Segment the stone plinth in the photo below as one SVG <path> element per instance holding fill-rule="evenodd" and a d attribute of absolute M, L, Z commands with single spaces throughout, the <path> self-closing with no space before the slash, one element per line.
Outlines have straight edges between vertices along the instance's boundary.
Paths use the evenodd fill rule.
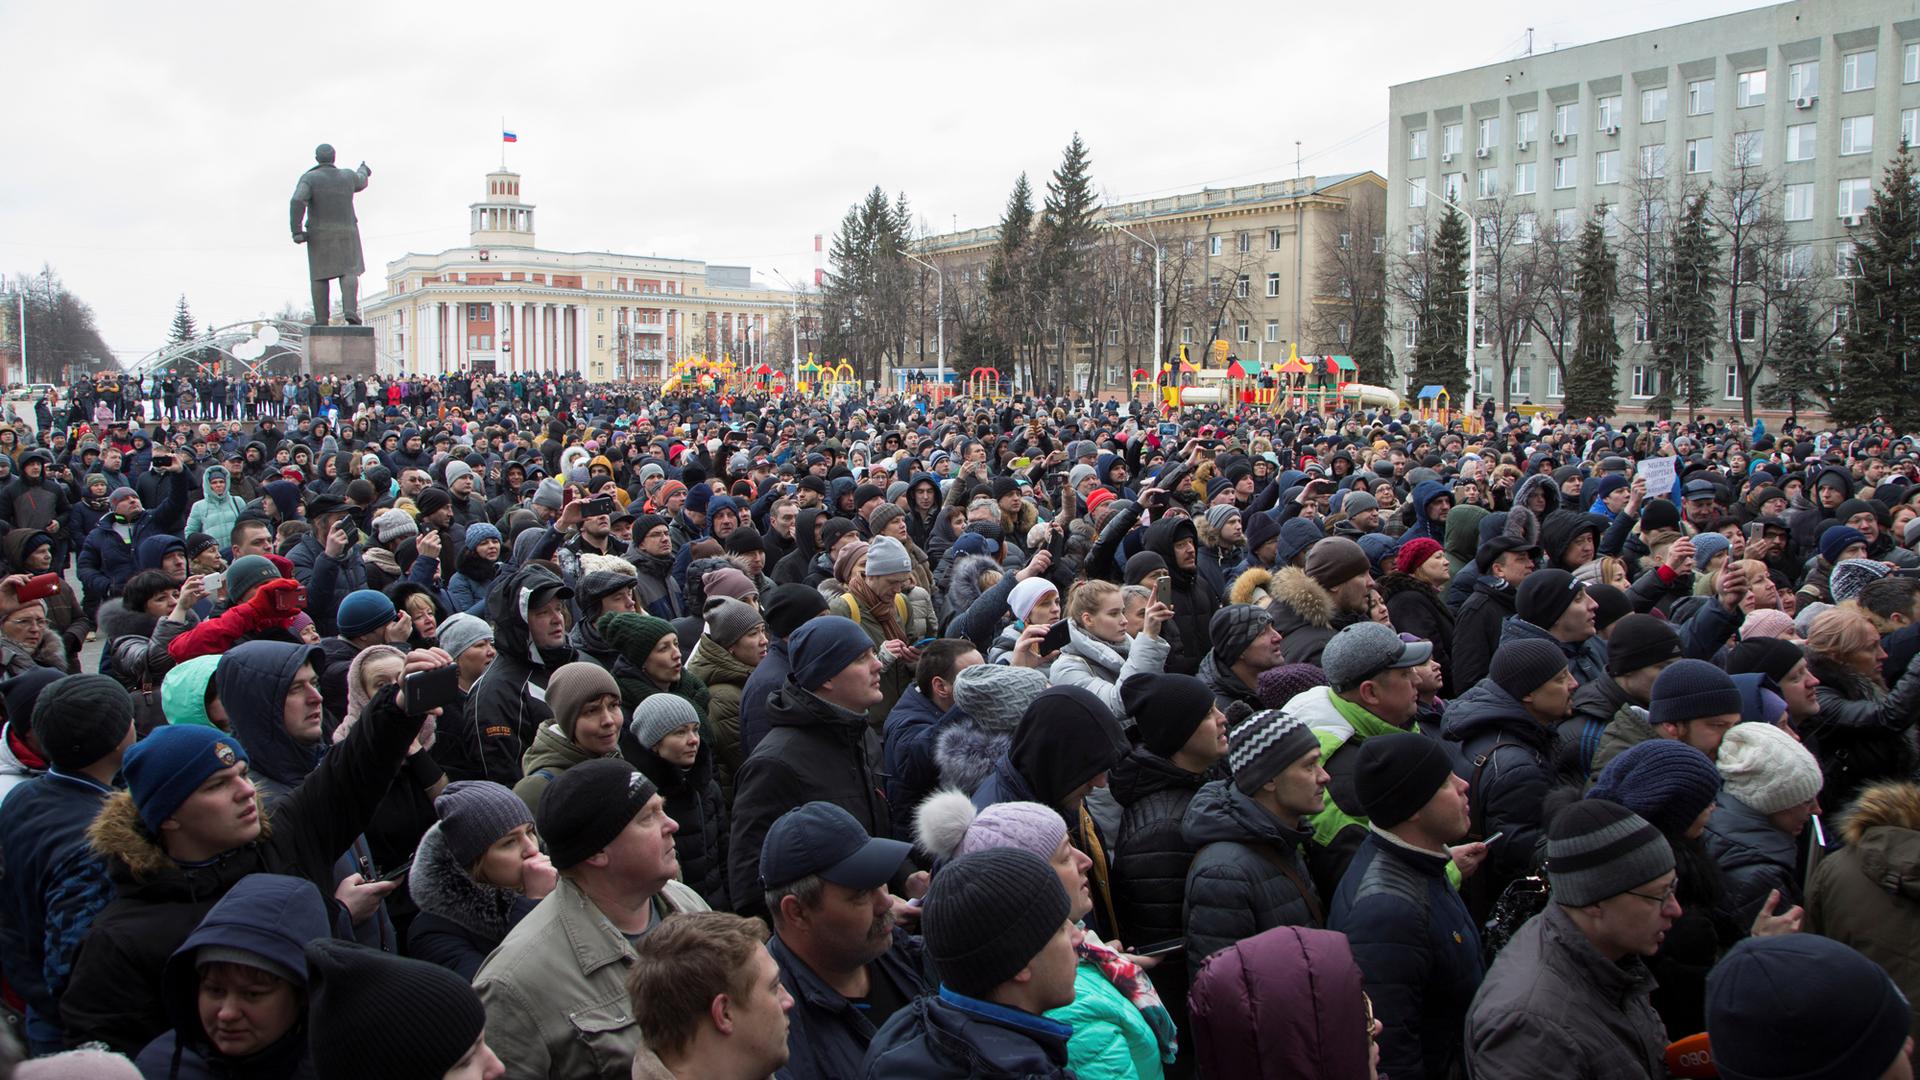
<path fill-rule="evenodd" d="M 311 326 L 307 327 L 303 370 L 313 376 L 370 376 L 376 374 L 375 330 L 367 326 L 340 325 L 336 326 Z"/>

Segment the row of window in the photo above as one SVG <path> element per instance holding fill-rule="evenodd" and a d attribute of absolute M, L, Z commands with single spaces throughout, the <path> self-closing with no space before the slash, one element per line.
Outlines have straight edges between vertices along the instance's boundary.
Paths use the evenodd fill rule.
<path fill-rule="evenodd" d="M 1840 88 L 1845 93 L 1871 89 L 1876 85 L 1877 53 L 1871 49 L 1842 55 Z M 1818 94 L 1820 61 L 1812 60 L 1788 65 L 1787 97 L 1797 104 L 1810 103 Z M 1768 71 L 1756 70 L 1736 74 L 1734 102 L 1737 109 L 1765 105 L 1768 94 Z M 1715 78 L 1689 80 L 1685 85 L 1687 116 L 1711 115 L 1715 110 Z M 1625 116 L 1621 94 L 1599 96 L 1594 101 L 1596 132 L 1616 134 Z M 1659 86 L 1640 91 L 1640 121 L 1643 125 L 1667 120 L 1669 87 Z M 1578 132 L 1580 128 L 1580 102 L 1555 105 L 1552 130 L 1558 142 Z M 1479 118 L 1477 151 L 1483 158 L 1501 145 L 1501 116 Z M 1539 111 L 1525 110 L 1514 114 L 1516 145 L 1523 150 L 1538 139 Z M 1446 160 L 1463 152 L 1464 129 L 1462 123 L 1442 124 L 1440 152 Z M 1902 82 L 1920 83 L 1920 41 L 1904 45 Z M 1424 160 L 1430 151 L 1430 130 L 1423 128 L 1409 132 L 1408 160 Z"/>
<path fill-rule="evenodd" d="M 1233 341 L 1244 344 L 1252 342 L 1253 326 L 1248 320 L 1237 320 L 1234 325 Z M 1268 319 L 1264 328 L 1264 343 L 1282 343 L 1279 320 Z M 1193 324 L 1182 324 L 1179 333 L 1179 342 L 1184 345 L 1197 344 L 1196 331 Z M 1350 324 L 1343 320 L 1337 323 L 1336 330 L 1338 342 L 1344 345 L 1350 343 L 1351 333 Z M 1107 331 L 1107 344 L 1120 345 L 1120 332 L 1116 327 Z M 1209 340 L 1218 336 L 1217 329 Z"/>
<path fill-rule="evenodd" d="M 1659 392 L 1658 369 L 1644 365 L 1634 365 L 1630 370 L 1628 392 L 1633 399 L 1650 399 Z M 1533 370 L 1521 366 L 1511 372 L 1509 382 L 1510 393 L 1514 399 L 1531 398 L 1534 384 Z M 1722 372 L 1722 397 L 1730 401 L 1741 400 L 1738 370 L 1730 365 Z M 1561 372 L 1557 366 L 1550 366 L 1546 371 L 1545 384 L 1546 398 L 1557 399 L 1565 397 Z M 1493 396 L 1496 372 L 1492 367 L 1484 366 L 1478 370 L 1476 379 L 1477 393 L 1482 399 Z"/>

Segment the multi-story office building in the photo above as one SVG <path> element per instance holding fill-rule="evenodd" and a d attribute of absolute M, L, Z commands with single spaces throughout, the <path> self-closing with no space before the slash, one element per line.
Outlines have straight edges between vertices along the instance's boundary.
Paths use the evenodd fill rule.
<path fill-rule="evenodd" d="M 470 245 L 432 254 L 408 254 L 387 264 L 385 292 L 366 301 L 365 320 L 376 332 L 377 348 L 386 369 L 432 375 L 461 370 L 502 373 L 578 373 L 596 381 L 663 376 L 672 362 L 689 354 L 730 355 L 737 361 L 763 360 L 783 369 L 789 358 L 787 321 L 797 294 L 757 284 L 749 267 L 602 252 L 565 252 L 540 249 L 535 243 L 534 206 L 521 201 L 520 176 L 503 168 L 486 176 L 486 199 L 469 205 Z"/>
<path fill-rule="evenodd" d="M 1733 172 L 1765 170 L 1790 242 L 1787 265 L 1830 267 L 1842 278 L 1852 271 L 1852 241 L 1880 175 L 1903 141 L 1920 143 L 1920 4 L 1892 0 L 1795 0 L 1791 2 L 1478 67 L 1391 87 L 1387 230 L 1392 250 L 1405 251 L 1438 216 L 1444 196 L 1469 213 L 1502 199 L 1529 217 L 1525 229 L 1574 228 L 1597 208 L 1625 209 L 1650 186 L 1677 193 L 1713 185 L 1724 190 Z M 1618 385 L 1625 406 L 1657 392 L 1644 327 L 1625 306 L 1616 320 L 1624 353 Z M 1550 404 L 1560 396 L 1559 371 L 1543 341 L 1522 345 L 1512 377 L 1513 400 Z M 1741 391 L 1721 346 L 1705 379 L 1718 405 L 1738 410 Z M 1492 348 L 1477 348 L 1476 395 L 1493 394 L 1498 370 Z M 1403 356 L 1419 333 L 1402 310 L 1392 310 L 1388 337 Z"/>

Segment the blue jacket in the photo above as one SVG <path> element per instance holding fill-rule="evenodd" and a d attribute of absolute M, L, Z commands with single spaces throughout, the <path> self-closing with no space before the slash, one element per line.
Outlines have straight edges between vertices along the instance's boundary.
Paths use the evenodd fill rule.
<path fill-rule="evenodd" d="M 202 946 L 240 948 L 276 963 L 295 974 L 300 990 L 306 989 L 305 943 L 328 936 L 327 904 L 313 884 L 303 878 L 268 873 L 249 875 L 236 883 L 174 952 L 164 968 L 162 992 L 174 1028 L 149 1043 L 136 1058 L 144 1077 L 217 1078 L 224 1080 L 299 1080 L 316 1075 L 309 1059 L 305 1024 L 299 1022 L 277 1042 L 243 1059 L 225 1058 L 211 1043 L 197 1013 L 199 978 L 195 955 Z"/>
<path fill-rule="evenodd" d="M 78 575 L 83 585 L 91 594 L 102 598 L 118 595 L 135 571 L 136 563 L 135 550 L 139 542 L 154 534 L 177 534 L 187 503 L 188 479 L 184 473 L 173 474 L 165 496 L 158 506 L 144 511 L 131 522 L 119 525 L 128 531 L 124 537 L 115 525 L 115 516 L 110 513 L 100 518 L 99 523 L 86 537 L 78 560 Z"/>
<path fill-rule="evenodd" d="M 1046 1018 L 962 995 L 943 987 L 937 994 L 920 997 L 910 1007 L 897 1012 L 875 1036 L 867 1051 L 862 1075 L 869 1080 L 961 1080 L 965 1078 L 1069 1079 L 1067 1043 L 1072 1028 Z"/>
<path fill-rule="evenodd" d="M 1371 831 L 1346 871 L 1333 897 L 1328 929 L 1345 932 L 1376 1015 L 1386 1024 L 1380 1043 L 1382 1073 L 1397 1077 L 1446 1077 L 1455 1066 L 1464 1066 L 1463 1037 L 1467 1008 L 1484 976 L 1479 936 L 1465 903 L 1446 878 L 1447 858 L 1418 852 Z"/>
<path fill-rule="evenodd" d="M 756 667 L 743 687 L 740 709 L 740 757 L 743 762 L 771 729 L 767 705 L 768 697 L 786 682 L 791 672 L 791 662 L 788 643 L 784 640 L 771 641 L 767 654 Z"/>
<path fill-rule="evenodd" d="M 795 1002 L 788 1013 L 790 1058 L 776 1074 L 779 1080 L 835 1080 L 859 1075 L 861 1063 L 878 1029 L 869 1021 L 865 1012 L 833 989 L 785 946 L 777 932 L 767 944 L 783 983 Z M 889 949 L 867 965 L 870 978 L 885 978 L 898 996 L 910 1000 L 932 989 L 922 972 L 922 941 L 895 927 Z"/>
<path fill-rule="evenodd" d="M 37 1018 L 53 1025 L 58 1023 L 57 999 L 81 941 L 95 916 L 112 898 L 112 886 L 88 844 L 86 830 L 111 790 L 86 777 L 66 775 L 54 770 L 21 784 L 7 799 L 0 820 L 0 856 L 4 861 L 4 877 L 0 877 L 0 968 Z"/>
<path fill-rule="evenodd" d="M 335 616 L 340 602 L 347 594 L 367 587 L 367 572 L 356 549 L 351 548 L 338 560 L 326 554 L 323 539 L 309 533 L 302 538 L 289 557 L 294 566 L 296 579 L 308 590 L 308 603 L 306 609 L 323 637 L 337 634 Z"/>
<path fill-rule="evenodd" d="M 899 839 L 913 841 L 912 810 L 939 785 L 939 768 L 935 758 L 935 747 L 941 730 L 967 715 L 957 705 L 943 713 L 915 686 L 904 692 L 885 720 L 883 757 L 888 802 L 896 811 L 896 834 Z"/>

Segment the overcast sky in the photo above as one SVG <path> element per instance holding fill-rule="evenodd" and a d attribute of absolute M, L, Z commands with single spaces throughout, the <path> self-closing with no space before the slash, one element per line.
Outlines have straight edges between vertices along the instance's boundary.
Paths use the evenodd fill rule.
<path fill-rule="evenodd" d="M 161 344 L 180 292 L 203 324 L 242 321 L 305 299 L 305 254 L 289 240 L 286 201 L 316 142 L 333 142 L 344 166 L 367 160 L 375 173 L 357 205 L 368 266 L 362 295 L 381 289 L 387 260 L 466 243 L 465 205 L 482 197 L 484 173 L 499 164 L 501 119 L 520 139 L 505 151 L 536 211 L 540 246 L 694 258 L 811 276 L 813 234 L 830 234 L 846 207 L 874 185 L 906 193 L 931 231 L 993 223 L 1022 169 L 1039 190 L 1074 130 L 1088 142 L 1098 185 L 1113 200 L 1294 176 L 1296 139 L 1308 174 L 1384 168 L 1389 85 L 1520 55 L 1531 25 L 1536 52 L 1762 5 L 1749 0 L 1626 0 L 1605 4 L 1523 2 L 1322 4 L 1000 3 L 661 4 L 311 3 L 151 4 L 1 0 L 0 269 L 9 275 L 49 263 L 95 311 L 106 339 L 125 363 Z"/>

